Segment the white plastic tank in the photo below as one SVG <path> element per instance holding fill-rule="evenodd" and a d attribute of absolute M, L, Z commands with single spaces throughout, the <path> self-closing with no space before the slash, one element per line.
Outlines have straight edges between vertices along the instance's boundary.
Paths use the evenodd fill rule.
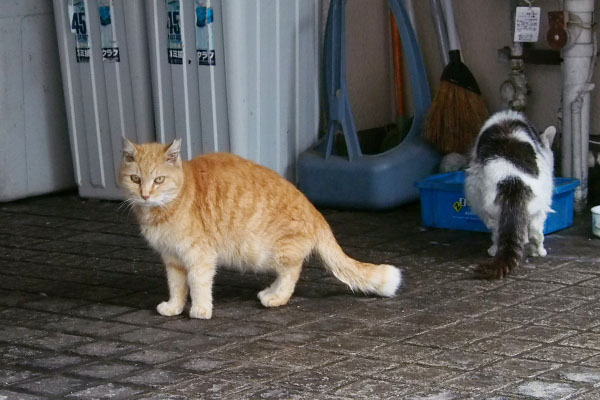
<path fill-rule="evenodd" d="M 177 136 L 183 139 L 183 156 L 187 159 L 199 154 L 220 151 L 229 151 L 269 167 L 291 180 L 295 180 L 295 163 L 298 155 L 315 142 L 318 131 L 319 107 L 319 36 L 320 0 L 149 0 L 147 10 L 148 26 L 151 48 L 154 106 L 158 140 L 167 143 Z"/>
<path fill-rule="evenodd" d="M 120 164 L 122 135 L 136 142 L 146 142 L 155 140 L 151 79 L 146 31 L 145 0 L 54 0 L 54 9 L 69 130 L 75 175 L 80 195 L 86 197 L 109 199 L 120 199 L 122 195 L 117 185 L 117 172 Z"/>
<path fill-rule="evenodd" d="M 296 162 L 298 155 L 315 143 L 318 134 L 319 114 L 319 37 L 321 4 L 320 0 L 229 0 L 223 3 L 225 65 L 227 81 L 227 94 L 231 148 L 232 152 L 255 161 L 276 171 L 290 180 L 296 181 Z"/>
<path fill-rule="evenodd" d="M 61 190 L 74 186 L 74 182 L 62 89 L 60 81 L 60 71 L 51 0 L 22 0 L 18 1 L 0 1 L 0 202 Z"/>
<path fill-rule="evenodd" d="M 182 154 L 186 160 L 200 154 L 221 151 L 230 151 L 267 166 L 294 182 L 296 157 L 316 141 L 319 113 L 319 32 L 320 0 L 54 0 L 64 89 L 75 174 L 81 197 L 121 198 L 116 178 L 120 161 L 121 135 L 137 142 L 158 141 L 169 144 L 175 137 L 183 139 Z"/>
<path fill-rule="evenodd" d="M 223 42 L 223 20 L 220 0 L 149 0 L 146 4 L 147 19 L 150 48 L 155 119 L 157 140 L 167 144 L 177 137 L 182 139 L 182 154 L 185 159 L 190 159 L 199 154 L 230 150 L 225 77 Z"/>

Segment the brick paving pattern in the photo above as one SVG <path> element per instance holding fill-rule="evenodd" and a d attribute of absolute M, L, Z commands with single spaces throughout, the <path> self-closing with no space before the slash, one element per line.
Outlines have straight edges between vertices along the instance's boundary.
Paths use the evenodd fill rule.
<path fill-rule="evenodd" d="M 378 213 L 323 210 L 343 248 L 353 257 L 370 262 L 395 264 L 403 269 L 405 283 L 397 298 L 385 299 L 353 294 L 328 274 L 315 259 L 308 261 L 291 302 L 281 309 L 263 309 L 255 295 L 270 283 L 273 276 L 220 270 L 216 279 L 213 320 L 190 320 L 186 315 L 166 318 L 157 314 L 154 307 L 168 296 L 162 263 L 140 236 L 132 217 L 115 202 L 83 200 L 71 193 L 0 204 L 0 399 L 545 399 L 600 399 L 600 240 L 591 237 L 588 215 L 577 216 L 575 226 L 547 237 L 548 258 L 527 260 L 509 279 L 491 282 L 471 279 L 473 266 L 487 258 L 488 234 L 421 228 L 418 204 Z"/>

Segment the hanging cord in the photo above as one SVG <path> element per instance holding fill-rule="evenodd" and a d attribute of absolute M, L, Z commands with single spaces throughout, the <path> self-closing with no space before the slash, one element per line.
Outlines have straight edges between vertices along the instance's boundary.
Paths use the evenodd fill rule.
<path fill-rule="evenodd" d="M 582 22 L 569 20 L 568 22 L 567 20 L 567 24 L 574 25 L 578 26 L 583 29 L 592 29 L 592 31 L 595 27 L 596 23 L 588 24 L 586 24 L 582 23 Z"/>

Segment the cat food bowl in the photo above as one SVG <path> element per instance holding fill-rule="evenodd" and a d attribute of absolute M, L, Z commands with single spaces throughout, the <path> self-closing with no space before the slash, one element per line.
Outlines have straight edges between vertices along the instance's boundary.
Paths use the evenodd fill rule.
<path fill-rule="evenodd" d="M 464 185 L 465 175 L 464 171 L 458 171 L 434 175 L 416 182 L 420 191 L 422 224 L 427 227 L 445 228 L 452 229 L 485 232 L 489 231 L 481 220 L 470 208 L 464 193 Z M 579 184 L 578 179 L 566 178 L 554 178 L 554 184 L 553 197 L 551 206 L 555 213 L 549 213 L 544 228 L 544 234 L 552 233 L 571 226 L 573 222 L 573 213 L 574 191 Z M 594 219 L 594 234 L 600 237 L 600 206 L 592 208 L 597 210 L 597 226 Z"/>
<path fill-rule="evenodd" d="M 592 208 L 591 207 L 592 219 L 592 230 L 594 235 L 600 237 L 600 205 Z"/>

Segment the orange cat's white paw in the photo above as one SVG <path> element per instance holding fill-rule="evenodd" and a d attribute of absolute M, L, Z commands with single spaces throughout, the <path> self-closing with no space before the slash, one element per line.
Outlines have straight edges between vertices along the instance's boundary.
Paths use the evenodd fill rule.
<path fill-rule="evenodd" d="M 288 302 L 290 296 L 283 297 L 276 294 L 272 292 L 268 288 L 258 293 L 258 297 L 264 307 L 276 307 L 284 305 Z"/>
<path fill-rule="evenodd" d="M 212 316 L 212 307 L 209 307 L 211 308 L 196 305 L 192 305 L 191 309 L 190 310 L 190 318 L 205 319 L 210 319 Z"/>
<path fill-rule="evenodd" d="M 164 316 L 172 316 L 181 314 L 183 310 L 183 306 L 176 305 L 172 303 L 168 302 L 161 302 L 156 308 L 159 314 L 163 315 Z"/>

